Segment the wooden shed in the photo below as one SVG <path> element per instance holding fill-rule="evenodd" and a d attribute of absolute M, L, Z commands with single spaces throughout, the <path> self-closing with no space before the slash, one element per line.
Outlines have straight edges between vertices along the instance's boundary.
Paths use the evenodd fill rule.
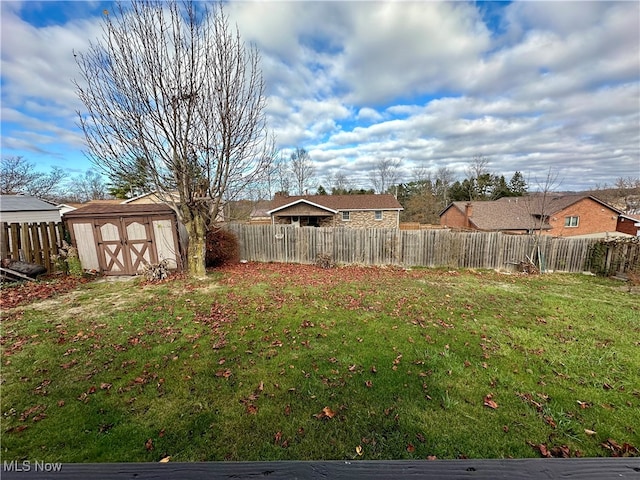
<path fill-rule="evenodd" d="M 80 260 L 84 269 L 97 271 L 107 275 L 136 275 L 147 263 L 156 264 L 163 260 L 167 260 L 169 268 L 180 271 L 182 267 L 178 236 L 178 224 L 175 212 L 167 204 L 148 204 L 130 205 L 96 204 L 77 209 L 64 215 L 63 219 L 71 236 L 72 244 L 77 247 Z"/>

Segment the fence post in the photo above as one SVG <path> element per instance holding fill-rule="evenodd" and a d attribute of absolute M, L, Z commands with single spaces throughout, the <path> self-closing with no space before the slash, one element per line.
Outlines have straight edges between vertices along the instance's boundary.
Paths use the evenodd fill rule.
<path fill-rule="evenodd" d="M 0 227 L 0 260 L 8 258 L 9 254 L 9 244 L 8 242 L 9 238 L 7 232 L 8 228 L 8 224 L 4 221 Z"/>

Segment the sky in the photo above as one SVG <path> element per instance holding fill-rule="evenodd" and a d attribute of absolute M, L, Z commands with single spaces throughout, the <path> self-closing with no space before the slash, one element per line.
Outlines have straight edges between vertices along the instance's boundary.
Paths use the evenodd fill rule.
<path fill-rule="evenodd" d="M 343 173 L 354 187 L 371 188 L 370 174 L 381 159 L 400 161 L 402 182 L 414 181 L 447 167 L 457 179 L 465 179 L 473 157 L 485 157 L 490 171 L 509 180 L 516 170 L 522 173 L 533 191 L 552 173 L 559 189 L 576 191 L 612 185 L 620 178 L 640 178 L 640 1 L 579 1 L 467 2 L 401 1 L 242 1 L 231 1 L 224 8 L 244 40 L 258 46 L 266 88 L 268 125 L 275 135 L 278 148 L 285 157 L 296 147 L 305 148 L 314 164 L 316 184 L 330 185 L 330 176 Z M 77 125 L 77 111 L 84 111 L 72 81 L 80 75 L 72 52 L 87 50 L 89 42 L 100 38 L 104 10 L 111 9 L 111 2 L 1 1 L 1 156 L 23 156 L 44 172 L 57 165 L 73 176 L 94 168 L 84 155 L 84 138 Z"/>

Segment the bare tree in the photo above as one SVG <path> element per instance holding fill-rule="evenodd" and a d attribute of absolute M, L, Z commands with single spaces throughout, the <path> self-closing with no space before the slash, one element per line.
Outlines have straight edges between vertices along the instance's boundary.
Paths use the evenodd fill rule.
<path fill-rule="evenodd" d="M 290 158 L 291 162 L 290 168 L 293 175 L 298 195 L 303 195 L 306 189 L 312 181 L 315 171 L 311 158 L 306 150 L 299 147 L 295 149 Z"/>
<path fill-rule="evenodd" d="M 400 178 L 400 172 L 399 168 L 401 164 L 401 159 L 383 158 L 376 161 L 373 170 L 369 173 L 369 178 L 375 190 L 379 193 L 385 193 L 388 189 L 390 187 L 397 184 Z"/>
<path fill-rule="evenodd" d="M 65 172 L 58 167 L 53 167 L 49 173 L 39 172 L 35 170 L 35 165 L 21 156 L 2 157 L 0 173 L 0 194 L 23 194 L 51 200 L 57 200 L 60 196 L 60 191 L 63 181 L 66 176 Z"/>
<path fill-rule="evenodd" d="M 87 112 L 78 112 L 80 126 L 84 132 L 91 160 L 108 174 L 135 172 L 141 157 L 147 161 L 147 174 L 155 188 L 169 203 L 173 202 L 171 192 L 177 191 L 179 199 L 173 206 L 189 235 L 186 263 L 188 272 L 196 277 L 205 275 L 205 240 L 207 231 L 215 225 L 224 201 L 234 198 L 263 175 L 273 158 L 272 142 L 266 129 L 264 84 L 257 50 L 244 44 L 237 29 L 231 28 L 221 4 L 150 0 L 135 0 L 115 6 L 115 14 L 106 11 L 102 37 L 85 52 L 74 54 L 82 76 L 74 83 Z"/>
<path fill-rule="evenodd" d="M 87 170 L 83 175 L 79 175 L 71 178 L 65 186 L 66 197 L 76 202 L 86 202 L 92 200 L 103 200 L 109 197 L 106 184 L 103 177 L 97 172 L 93 170 Z"/>
<path fill-rule="evenodd" d="M 329 186 L 332 195 L 347 194 L 348 191 L 353 188 L 353 187 L 346 174 L 341 171 L 333 172 L 333 173 L 327 177 L 326 181 Z"/>
<path fill-rule="evenodd" d="M 266 170 L 261 181 L 253 186 L 244 196 L 254 201 L 259 201 L 273 198 L 274 194 L 279 193 L 288 193 L 290 189 L 290 181 L 291 175 L 289 171 L 289 166 L 288 159 L 281 153 L 274 155 L 272 162 Z"/>
<path fill-rule="evenodd" d="M 479 178 L 484 174 L 489 173 L 488 167 L 489 161 L 485 156 L 475 155 L 472 159 L 467 167 L 466 172 L 468 178 Z"/>
<path fill-rule="evenodd" d="M 488 192 L 491 176 L 488 169 L 489 161 L 485 156 L 476 155 L 470 162 L 466 170 L 467 176 L 471 184 L 471 189 L 470 193 L 472 201 L 480 197 L 486 197 Z"/>
<path fill-rule="evenodd" d="M 553 193 L 557 190 L 561 183 L 558 179 L 559 174 L 550 167 L 547 172 L 546 176 L 540 180 L 535 178 L 534 182 L 537 186 L 538 193 L 531 197 L 527 198 L 526 207 L 529 214 L 533 221 L 531 232 L 534 240 L 531 253 L 529 260 L 535 263 L 536 256 L 540 272 L 544 272 L 545 267 L 540 250 L 541 237 L 545 230 L 550 216 L 551 203 L 553 198 Z"/>
<path fill-rule="evenodd" d="M 451 185 L 455 180 L 455 176 L 453 171 L 446 167 L 439 167 L 436 173 L 435 182 L 435 192 L 442 204 L 443 208 L 448 205 L 449 201 L 450 201 L 449 192 Z"/>
<path fill-rule="evenodd" d="M 620 177 L 616 179 L 615 186 L 617 190 L 616 194 L 620 202 L 624 204 L 623 208 L 626 213 L 632 215 L 640 212 L 640 178 L 634 178 L 630 176 L 626 178 L 627 179 Z"/>

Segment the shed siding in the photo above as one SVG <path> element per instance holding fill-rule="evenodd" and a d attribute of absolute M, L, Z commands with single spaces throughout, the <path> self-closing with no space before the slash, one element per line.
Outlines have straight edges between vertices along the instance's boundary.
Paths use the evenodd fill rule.
<path fill-rule="evenodd" d="M 99 270 L 100 267 L 95 246 L 95 241 L 92 223 L 73 223 L 73 231 L 80 260 L 83 269 L 90 270 Z"/>
<path fill-rule="evenodd" d="M 175 250 L 175 245 L 171 220 L 168 219 L 164 220 L 154 220 L 152 223 L 153 230 L 156 242 L 156 247 L 159 261 L 167 260 L 168 264 L 168 268 L 172 269 L 177 268 L 177 253 Z"/>

